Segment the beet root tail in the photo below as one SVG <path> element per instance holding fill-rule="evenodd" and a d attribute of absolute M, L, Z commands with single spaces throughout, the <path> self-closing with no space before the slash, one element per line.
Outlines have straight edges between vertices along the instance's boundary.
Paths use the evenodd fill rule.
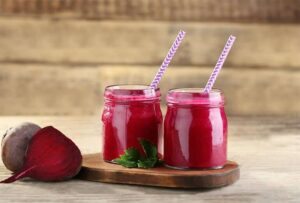
<path fill-rule="evenodd" d="M 29 177 L 27 176 L 31 173 L 30 172 L 36 167 L 34 166 L 26 169 L 24 169 L 19 172 L 14 174 L 10 177 L 6 179 L 1 181 L 0 183 L 11 183 L 16 181 L 22 178 L 27 177 Z"/>

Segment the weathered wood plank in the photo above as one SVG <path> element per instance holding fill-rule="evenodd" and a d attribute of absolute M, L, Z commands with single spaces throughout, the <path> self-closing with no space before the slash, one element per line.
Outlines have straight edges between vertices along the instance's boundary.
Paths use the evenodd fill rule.
<path fill-rule="evenodd" d="M 1 202 L 88 202 L 132 202 L 136 203 L 145 202 L 177 202 L 213 203 L 222 202 L 227 203 L 238 202 L 242 203 L 257 202 L 294 203 L 299 202 L 300 187 L 296 187 L 300 182 L 300 162 L 297 161 L 300 155 L 299 149 L 300 143 L 299 134 L 300 122 L 299 118 L 284 118 L 280 117 L 276 118 L 247 117 L 243 118 L 230 117 L 229 120 L 228 158 L 236 160 L 241 164 L 241 177 L 239 181 L 231 186 L 222 188 L 215 190 L 173 190 L 161 188 L 121 185 L 88 182 L 76 180 L 56 183 L 44 183 L 30 180 L 26 181 L 21 181 L 11 184 L 0 184 L 0 188 Z M 99 117 L 0 117 L 0 135 L 9 127 L 23 121 L 29 121 L 34 122 L 42 126 L 50 125 L 54 125 L 72 139 L 84 153 L 100 152 L 101 148 L 101 126 Z M 4 167 L 0 160 L 0 179 L 2 180 L 10 174 Z"/>
<path fill-rule="evenodd" d="M 248 68 L 236 68 L 224 67 L 214 87 L 224 90 L 226 101 L 226 109 L 229 115 L 287 115 L 300 116 L 299 96 L 300 94 L 300 71 L 269 70 L 265 69 L 261 70 Z M 165 74 L 163 79 L 160 84 L 163 95 L 163 102 L 168 89 L 184 87 L 204 87 L 212 71 L 213 67 L 192 68 L 190 67 L 170 67 Z M 103 67 L 101 70 L 101 77 L 106 79 L 101 80 L 102 87 L 113 84 L 144 84 L 148 81 L 151 82 L 157 70 L 155 67 L 151 68 L 139 67 L 125 67 Z"/>
<path fill-rule="evenodd" d="M 99 115 L 101 110 L 99 107 L 103 100 L 102 94 L 105 86 L 115 84 L 144 84 L 150 83 L 157 69 L 155 66 L 108 66 L 73 68 L 59 66 L 55 67 L 31 65 L 1 65 L 0 72 L 0 91 L 2 95 L 0 99 L 0 114 L 5 115 L 34 115 L 86 115 L 95 114 Z M 225 92 L 226 100 L 226 109 L 229 115 L 287 115 L 300 116 L 300 111 L 299 99 L 300 91 L 300 71 L 268 70 L 260 70 L 248 68 L 239 69 L 227 67 L 224 67 L 221 74 L 216 83 L 215 87 L 221 89 Z M 212 67 L 192 68 L 194 67 L 177 67 L 171 66 L 168 70 L 160 84 L 163 95 L 163 104 L 168 89 L 179 87 L 189 87 L 204 86 L 212 70 Z"/>
<path fill-rule="evenodd" d="M 187 0 L 183 1 L 169 0 L 80 0 L 13 0 L 0 0 L 0 15 L 11 15 L 30 16 L 37 17 L 42 15 L 47 16 L 63 18 L 76 18 L 106 20 L 149 20 L 172 21 L 225 21 L 248 22 L 291 22 L 295 23 L 300 22 L 300 0 L 246 0 Z"/>
<path fill-rule="evenodd" d="M 0 103 L 0 114 L 14 115 L 39 115 L 43 114 L 50 115 L 56 114 L 61 115 L 68 115 L 72 114 L 79 115 L 99 113 L 100 112 L 99 105 L 101 101 L 100 93 L 101 89 L 99 83 L 99 78 L 95 74 L 97 70 L 86 67 L 83 69 L 71 69 L 58 67 L 50 68 L 46 66 L 41 67 L 29 65 L 17 66 L 4 66 L 2 65 L 0 69 L 0 90 L 1 94 Z"/>
<path fill-rule="evenodd" d="M 0 62 L 24 62 L 80 65 L 85 64 L 91 65 L 98 64 L 154 64 L 159 65 L 165 56 L 179 29 L 184 29 L 187 34 L 172 63 L 179 65 L 199 66 L 214 65 L 229 35 L 233 34 L 237 36 L 237 40 L 229 57 L 226 64 L 232 67 L 238 66 L 242 67 L 253 66 L 257 67 L 300 68 L 300 48 L 299 43 L 300 27 L 296 25 L 272 25 L 217 23 L 187 23 L 119 22 L 73 21 L 29 20 L 0 18 Z"/>

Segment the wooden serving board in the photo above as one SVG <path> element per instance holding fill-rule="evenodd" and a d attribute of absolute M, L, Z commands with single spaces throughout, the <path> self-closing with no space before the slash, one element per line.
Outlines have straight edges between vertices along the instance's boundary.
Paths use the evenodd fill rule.
<path fill-rule="evenodd" d="M 163 187 L 176 188 L 216 188 L 232 184 L 239 179 L 240 170 L 238 164 L 232 161 L 228 161 L 224 168 L 213 170 L 178 170 L 167 168 L 162 166 L 149 169 L 126 168 L 122 166 L 104 162 L 100 153 L 95 154 L 91 154 L 83 156 L 83 166 L 81 171 L 78 175 L 78 178 L 91 181 L 110 183 L 128 184 Z"/>

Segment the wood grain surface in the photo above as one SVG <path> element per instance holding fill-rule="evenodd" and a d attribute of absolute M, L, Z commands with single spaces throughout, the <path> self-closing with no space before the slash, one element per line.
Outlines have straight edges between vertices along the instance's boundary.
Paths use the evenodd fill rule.
<path fill-rule="evenodd" d="M 2 95 L 0 102 L 0 114 L 9 115 L 32 115 L 30 114 L 41 115 L 45 114 L 52 115 L 99 115 L 102 110 L 101 105 L 103 102 L 103 91 L 105 86 L 115 84 L 149 84 L 152 80 L 158 68 L 157 66 L 114 66 L 110 65 L 96 66 L 81 66 L 77 67 L 63 66 L 31 65 L 33 64 L 21 65 L 2 64 L 0 70 L 0 91 Z M 224 91 L 226 104 L 225 107 L 228 115 L 266 115 L 299 116 L 300 112 L 299 98 L 300 92 L 300 71 L 293 71 L 249 68 L 224 66 L 216 82 L 215 87 Z M 182 66 L 178 67 L 171 65 L 164 76 L 160 84 L 162 94 L 162 107 L 164 107 L 167 91 L 172 88 L 187 87 L 203 87 L 212 71 L 212 67 L 209 66 L 198 68 L 187 66 Z"/>
<path fill-rule="evenodd" d="M 296 25 L 284 24 L 277 25 L 263 24 L 217 23 L 166 22 L 99 21 L 58 20 L 42 19 L 0 18 L 0 63 L 38 64 L 79 66 L 88 65 L 160 65 L 180 29 L 186 30 L 186 36 L 172 61 L 172 65 L 180 65 L 200 67 L 207 66 L 214 66 L 227 39 L 230 34 L 236 35 L 237 39 L 227 60 L 226 65 L 239 68 L 270 68 L 299 70 L 300 64 L 300 48 L 299 44 L 300 26 Z"/>
<path fill-rule="evenodd" d="M 140 21 L 94 21 L 58 18 L 54 20 L 47 17 L 33 18 L 7 17 L 1 16 L 0 21 L 0 88 L 2 95 L 0 101 L 0 115 L 93 115 L 102 110 L 98 107 L 103 101 L 102 93 L 105 85 L 125 83 L 150 83 L 156 71 L 166 54 L 179 29 L 184 29 L 187 33 L 186 37 L 174 58 L 160 85 L 164 94 L 170 88 L 204 86 L 228 36 L 232 34 L 237 35 L 237 40 L 216 83 L 216 87 L 222 89 L 225 93 L 227 103 L 226 107 L 229 115 L 275 115 L 296 116 L 300 115 L 300 108 L 298 104 L 300 87 L 299 79 L 300 75 L 300 48 L 299 43 L 300 27 L 295 24 L 281 24 L 182 22 Z"/>
<path fill-rule="evenodd" d="M 105 20 L 109 19 L 114 20 L 148 20 L 171 21 L 226 21 L 249 22 L 290 22 L 295 23 L 300 21 L 300 0 L 246 0 L 186 0 L 183 1 L 171 0 L 83 0 L 0 0 L 0 15 L 13 15 L 38 17 L 39 16 L 48 16 L 64 18 L 82 19 Z"/>
<path fill-rule="evenodd" d="M 240 173 L 238 163 L 229 160 L 222 169 L 208 170 L 178 170 L 167 168 L 163 166 L 147 169 L 126 168 L 122 166 L 104 162 L 101 154 L 97 153 L 95 154 L 83 155 L 83 167 L 78 176 L 79 179 L 100 182 L 126 184 L 163 187 L 174 188 L 216 188 L 230 185 L 237 181 L 239 178 Z"/>
<path fill-rule="evenodd" d="M 235 160 L 240 163 L 241 171 L 241 175 L 240 180 L 230 186 L 212 190 L 182 190 L 166 189 L 149 187 L 122 185 L 92 182 L 77 180 L 55 183 L 42 183 L 37 181 L 27 180 L 17 182 L 13 184 L 8 184 L 0 185 L 0 202 L 71 202 L 75 203 L 84 202 L 92 203 L 99 202 L 167 202 L 218 203 L 216 202 L 230 203 L 234 202 L 249 203 L 255 202 L 296 203 L 300 202 L 300 162 L 298 161 L 300 157 L 300 139 L 299 135 L 300 127 L 300 119 L 288 117 L 229 117 L 228 159 Z M 74 140 L 84 154 L 101 152 L 101 126 L 99 116 L 94 117 L 16 117 L 0 117 L 0 135 L 9 127 L 23 121 L 29 121 L 34 122 L 42 126 L 53 125 Z M 0 169 L 0 179 L 7 177 L 10 173 L 1 164 Z"/>

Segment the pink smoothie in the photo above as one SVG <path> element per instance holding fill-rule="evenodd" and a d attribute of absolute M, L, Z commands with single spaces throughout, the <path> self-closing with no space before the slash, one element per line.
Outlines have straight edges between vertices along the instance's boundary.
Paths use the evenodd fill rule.
<path fill-rule="evenodd" d="M 105 161 L 110 161 L 118 157 L 125 152 L 125 150 L 131 147 L 137 148 L 142 154 L 142 149 L 139 143 L 139 139 L 145 139 L 152 142 L 153 144 L 158 145 L 158 140 L 161 136 L 162 124 L 162 114 L 160 108 L 160 90 L 151 90 L 148 86 L 138 85 L 121 85 L 119 86 L 110 86 L 105 89 L 105 103 L 102 116 L 103 128 L 103 157 Z"/>
<path fill-rule="evenodd" d="M 170 90 L 167 97 L 168 106 L 167 113 L 164 124 L 164 160 L 166 165 L 171 167 L 184 169 L 193 168 L 220 168 L 224 166 L 227 160 L 227 120 L 224 108 L 224 98 L 222 93 L 218 90 L 213 90 L 209 93 L 202 93 L 203 90 L 199 88 L 184 88 L 180 89 Z"/>

